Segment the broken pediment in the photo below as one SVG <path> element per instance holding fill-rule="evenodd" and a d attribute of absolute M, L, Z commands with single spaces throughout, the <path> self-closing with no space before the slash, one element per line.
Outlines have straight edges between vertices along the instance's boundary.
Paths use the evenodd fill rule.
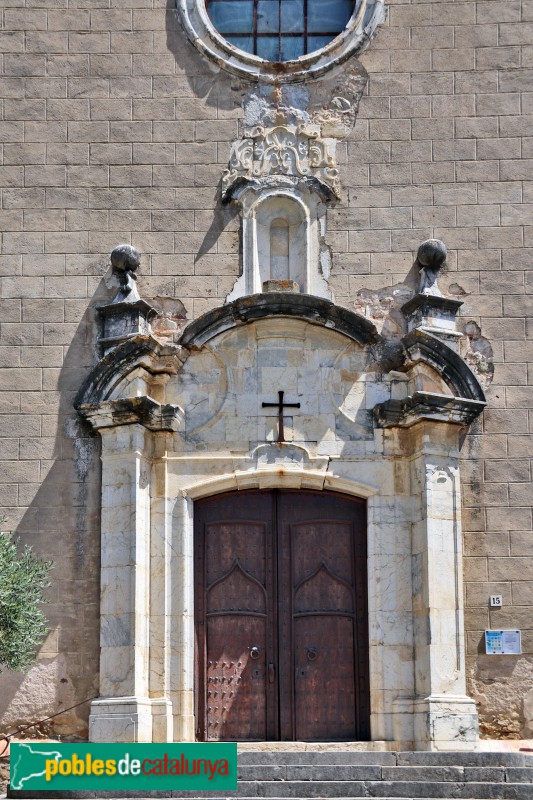
<path fill-rule="evenodd" d="M 234 301 L 208 313 L 186 326 L 177 342 L 165 345 L 149 334 L 129 338 L 100 361 L 80 393 L 76 407 L 97 427 L 138 422 L 148 428 L 178 431 L 186 448 L 202 445 L 250 451 L 262 442 L 276 441 L 279 419 L 263 407 L 273 404 L 279 390 L 285 392 L 285 403 L 300 404 L 294 411 L 285 411 L 290 442 L 313 443 L 313 455 L 319 455 L 329 440 L 341 448 L 342 442 L 370 438 L 374 427 L 409 426 L 424 418 L 467 425 L 480 413 L 486 402 L 479 382 L 463 358 L 438 337 L 423 329 L 413 329 L 394 347 L 380 337 L 373 324 L 364 317 L 321 298 L 301 294 L 265 293 Z"/>

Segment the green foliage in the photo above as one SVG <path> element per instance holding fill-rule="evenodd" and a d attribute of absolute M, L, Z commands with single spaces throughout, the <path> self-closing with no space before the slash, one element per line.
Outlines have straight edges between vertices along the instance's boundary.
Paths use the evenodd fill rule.
<path fill-rule="evenodd" d="M 22 671 L 28 668 L 35 660 L 37 648 L 48 631 L 45 617 L 40 607 L 43 590 L 49 585 L 48 574 L 52 563 L 37 559 L 30 546 L 25 546 L 21 553 L 18 552 L 17 543 L 10 534 L 0 532 L 0 664 L 11 670 Z"/>

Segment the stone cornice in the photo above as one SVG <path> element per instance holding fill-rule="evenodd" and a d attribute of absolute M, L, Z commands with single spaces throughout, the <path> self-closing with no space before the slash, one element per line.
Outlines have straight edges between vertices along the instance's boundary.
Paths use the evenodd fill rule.
<path fill-rule="evenodd" d="M 451 396 L 428 392 L 417 391 L 404 400 L 390 400 L 374 407 L 373 413 L 379 427 L 385 428 L 396 427 L 409 427 L 424 419 L 467 426 L 482 412 L 486 404 L 484 401 Z"/>
<path fill-rule="evenodd" d="M 176 431 L 180 429 L 183 418 L 183 413 L 179 406 L 171 404 L 161 404 L 150 397 L 145 396 L 91 404 L 85 403 L 78 405 L 78 411 L 91 425 L 96 430 L 105 428 L 131 424 L 139 424 L 152 431 Z"/>

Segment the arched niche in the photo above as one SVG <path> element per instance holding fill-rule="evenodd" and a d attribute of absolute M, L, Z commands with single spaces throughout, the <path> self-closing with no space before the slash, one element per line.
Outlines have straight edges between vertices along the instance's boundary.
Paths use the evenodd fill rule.
<path fill-rule="evenodd" d="M 242 207 L 243 254 L 243 271 L 226 301 L 231 301 L 243 296 L 262 292 L 265 282 L 273 280 L 297 282 L 300 293 L 331 299 L 331 295 L 324 272 L 321 255 L 321 226 L 324 222 L 325 208 L 324 202 L 317 193 L 299 186 L 298 190 L 288 188 L 284 190 L 246 190 L 238 197 Z"/>
<path fill-rule="evenodd" d="M 301 293 L 308 293 L 309 273 L 308 255 L 309 249 L 309 221 L 301 204 L 294 199 L 283 195 L 271 195 L 258 205 L 255 216 L 256 240 L 255 252 L 261 288 L 265 282 L 271 280 L 294 281 L 298 283 Z"/>

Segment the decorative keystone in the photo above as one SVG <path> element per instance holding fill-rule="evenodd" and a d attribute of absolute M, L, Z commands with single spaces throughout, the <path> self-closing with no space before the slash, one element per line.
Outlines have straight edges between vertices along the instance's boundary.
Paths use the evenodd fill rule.
<path fill-rule="evenodd" d="M 304 124 L 294 125 L 288 124 L 271 127 L 256 126 L 245 131 L 245 136 L 233 144 L 228 168 L 224 172 L 222 180 L 222 197 L 226 202 L 237 196 L 244 186 L 252 186 L 256 188 L 284 188 L 304 182 L 313 187 L 328 200 L 338 198 L 339 182 L 335 151 L 335 140 L 331 138 L 322 138 L 320 125 Z"/>

